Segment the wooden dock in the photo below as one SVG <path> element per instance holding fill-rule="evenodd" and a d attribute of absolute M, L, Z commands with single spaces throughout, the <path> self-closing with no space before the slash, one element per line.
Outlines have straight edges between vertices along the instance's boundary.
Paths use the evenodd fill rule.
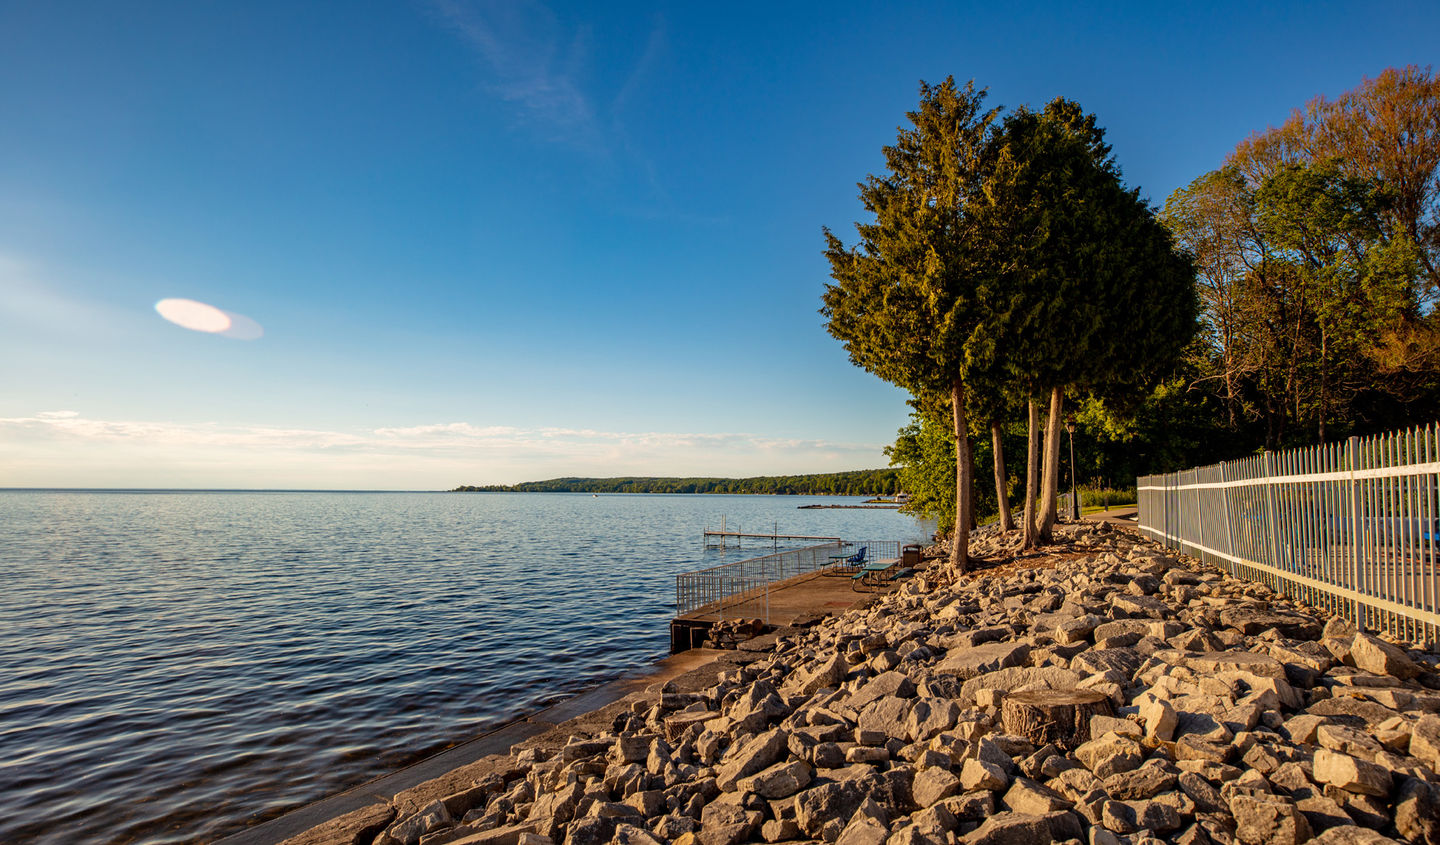
<path fill-rule="evenodd" d="M 853 579 L 847 574 L 828 575 L 822 570 L 803 574 L 770 584 L 768 592 L 768 618 L 771 627 L 786 627 L 805 617 L 840 613 L 878 593 L 889 592 L 905 582 L 898 580 L 861 592 L 852 588 Z M 706 605 L 671 621 L 672 654 L 701 644 L 713 623 L 723 619 L 752 618 L 766 618 L 767 598 L 764 594 L 726 598 L 722 602 Z"/>
<path fill-rule="evenodd" d="M 728 531 L 724 530 L 716 531 L 706 529 L 703 537 L 708 541 L 711 537 L 728 538 L 777 540 L 800 540 L 820 542 L 841 542 L 842 538 L 834 537 L 764 533 L 745 533 L 737 531 Z"/>

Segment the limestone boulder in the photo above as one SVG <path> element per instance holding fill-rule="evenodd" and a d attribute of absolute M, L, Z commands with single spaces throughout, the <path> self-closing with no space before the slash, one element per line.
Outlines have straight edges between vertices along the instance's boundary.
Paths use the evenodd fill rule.
<path fill-rule="evenodd" d="M 732 748 L 716 772 L 716 783 L 722 791 L 734 791 L 739 780 L 759 772 L 775 763 L 787 750 L 788 732 L 777 728 L 756 736 L 736 749 Z"/>
<path fill-rule="evenodd" d="M 1228 803 L 1236 825 L 1236 838 L 1247 845 L 1298 845 L 1311 839 L 1312 833 L 1307 820 L 1291 800 L 1273 795 L 1256 795 L 1237 793 Z"/>
<path fill-rule="evenodd" d="M 1417 758 L 1435 771 L 1440 772 L 1440 715 L 1428 714 L 1421 717 L 1412 729 L 1408 749 L 1411 756 Z"/>
<path fill-rule="evenodd" d="M 1133 770 L 1139 767 L 1144 759 L 1144 750 L 1140 743 L 1132 738 L 1114 733 L 1108 733 L 1079 746 L 1074 753 L 1076 758 L 1096 776 L 1102 779 L 1114 774 Z"/>
<path fill-rule="evenodd" d="M 754 775 L 740 779 L 737 783 L 737 791 L 754 793 L 768 799 L 778 799 L 792 795 L 808 786 L 814 776 L 809 765 L 797 760 L 778 763 Z"/>
<path fill-rule="evenodd" d="M 1383 797 L 1389 794 L 1393 786 L 1390 772 L 1381 766 L 1326 748 L 1320 748 L 1315 753 L 1313 765 L 1315 779 L 1318 783 L 1329 784 L 1351 793 Z"/>
<path fill-rule="evenodd" d="M 1356 667 L 1365 671 L 1406 680 L 1419 676 L 1421 669 L 1400 648 L 1368 634 L 1359 633 L 1352 639 L 1350 657 Z"/>
<path fill-rule="evenodd" d="M 1397 831 L 1409 842 L 1418 845 L 1440 845 L 1440 785 L 1425 782 L 1417 778 L 1410 778 L 1402 786 L 1396 799 L 1394 820 Z"/>
<path fill-rule="evenodd" d="M 952 675 L 963 680 L 969 680 L 1001 669 L 1023 666 L 1030 654 L 1030 647 L 1026 642 L 998 641 L 960 650 L 952 650 L 933 670 L 938 673 Z"/>

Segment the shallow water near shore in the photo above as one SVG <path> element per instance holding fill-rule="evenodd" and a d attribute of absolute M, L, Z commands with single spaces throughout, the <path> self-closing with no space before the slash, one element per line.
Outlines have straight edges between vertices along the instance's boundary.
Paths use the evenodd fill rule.
<path fill-rule="evenodd" d="M 923 537 L 926 528 L 890 510 L 797 510 L 798 505 L 859 503 L 847 497 L 536 494 L 0 491 L 0 713 L 0 842 L 205 842 L 423 758 L 551 701 L 644 666 L 667 652 L 675 574 L 766 553 L 769 546 L 706 551 L 701 532 L 726 520 L 729 529 L 906 541 Z"/>

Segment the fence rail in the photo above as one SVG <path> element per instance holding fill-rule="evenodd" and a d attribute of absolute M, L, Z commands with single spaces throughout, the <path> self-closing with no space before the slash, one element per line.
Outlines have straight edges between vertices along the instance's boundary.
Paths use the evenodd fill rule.
<path fill-rule="evenodd" d="M 769 589 L 771 584 L 804 574 L 819 572 L 836 564 L 837 556 L 854 554 L 861 546 L 866 547 L 867 560 L 900 557 L 900 540 L 834 541 L 718 566 L 676 576 L 676 617 L 704 611 L 715 614 L 720 618 L 759 617 L 769 622 Z"/>
<path fill-rule="evenodd" d="M 1233 575 L 1265 583 L 1271 588 L 1408 641 L 1433 644 L 1440 640 L 1440 426 L 1431 426 L 1253 457 L 1137 480 L 1141 530 L 1169 546 L 1227 568 Z"/>

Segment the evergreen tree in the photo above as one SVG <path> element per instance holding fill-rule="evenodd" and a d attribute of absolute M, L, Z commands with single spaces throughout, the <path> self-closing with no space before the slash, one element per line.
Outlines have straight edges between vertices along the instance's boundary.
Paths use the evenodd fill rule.
<path fill-rule="evenodd" d="M 982 108 L 985 94 L 970 82 L 960 89 L 951 77 L 937 85 L 921 84 L 919 108 L 906 114 L 912 127 L 899 129 L 896 145 L 885 147 L 886 173 L 860 183 L 860 200 L 875 222 L 856 224 L 860 244 L 849 249 L 826 228 L 827 253 L 834 283 L 826 287 L 823 310 L 830 333 L 844 343 L 853 363 L 919 396 L 949 396 L 955 445 L 957 515 L 971 513 L 971 457 L 966 405 L 965 363 L 967 348 L 985 314 L 982 307 L 986 269 L 971 246 L 974 226 L 972 208 L 982 190 L 989 136 L 998 110 Z M 953 535 L 951 562 L 961 572 L 966 568 L 969 519 L 958 518 Z"/>

